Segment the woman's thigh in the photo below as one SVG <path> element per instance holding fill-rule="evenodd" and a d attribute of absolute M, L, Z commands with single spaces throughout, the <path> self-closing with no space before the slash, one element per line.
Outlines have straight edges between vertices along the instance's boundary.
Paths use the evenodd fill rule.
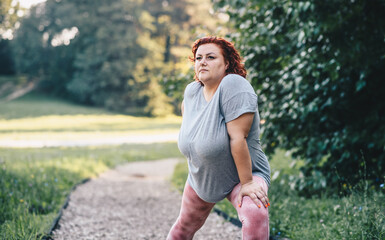
<path fill-rule="evenodd" d="M 208 216 L 211 210 L 215 204 L 206 202 L 201 199 L 187 182 L 186 183 L 183 194 L 182 200 L 182 204 L 179 216 L 170 231 L 167 238 L 169 240 L 188 240 L 192 239 L 195 233 L 202 227 Z"/>
<path fill-rule="evenodd" d="M 205 201 L 200 198 L 188 183 L 187 181 L 185 187 L 183 194 L 181 210 L 180 215 L 180 220 L 187 221 L 191 224 L 191 221 L 198 224 L 199 223 L 204 223 L 215 203 L 210 203 Z"/>

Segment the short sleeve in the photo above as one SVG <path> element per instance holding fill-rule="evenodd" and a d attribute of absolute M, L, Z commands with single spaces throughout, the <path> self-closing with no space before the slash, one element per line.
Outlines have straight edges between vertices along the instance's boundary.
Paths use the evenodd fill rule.
<path fill-rule="evenodd" d="M 226 123 L 231 121 L 246 113 L 254 113 L 258 111 L 257 95 L 255 94 L 254 90 L 248 81 L 244 78 L 238 75 L 232 75 L 234 74 L 226 76 L 222 81 L 221 92 L 221 110 Z"/>

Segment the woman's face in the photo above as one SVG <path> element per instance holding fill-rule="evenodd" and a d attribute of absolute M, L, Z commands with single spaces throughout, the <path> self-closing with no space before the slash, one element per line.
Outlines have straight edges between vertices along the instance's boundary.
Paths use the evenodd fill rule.
<path fill-rule="evenodd" d="M 204 44 L 198 47 L 195 56 L 195 73 L 198 79 L 204 84 L 218 84 L 226 74 L 227 65 L 221 51 L 220 47 L 213 43 L 207 43 L 209 44 Z"/>

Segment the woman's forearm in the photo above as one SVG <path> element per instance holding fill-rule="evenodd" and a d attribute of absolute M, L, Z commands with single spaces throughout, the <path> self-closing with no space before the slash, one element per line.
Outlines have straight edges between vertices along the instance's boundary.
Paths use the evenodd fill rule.
<path fill-rule="evenodd" d="M 236 166 L 240 181 L 242 185 L 246 183 L 250 182 L 253 180 L 252 175 L 252 171 L 251 158 L 249 152 L 247 143 L 246 138 L 242 137 L 237 137 L 239 138 L 230 139 L 230 146 L 233 158 Z"/>

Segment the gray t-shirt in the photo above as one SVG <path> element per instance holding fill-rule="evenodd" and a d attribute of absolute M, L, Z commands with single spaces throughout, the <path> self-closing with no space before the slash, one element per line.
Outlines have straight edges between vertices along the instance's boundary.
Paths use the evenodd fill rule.
<path fill-rule="evenodd" d="M 209 202 L 217 202 L 225 198 L 240 181 L 230 148 L 229 136 L 227 132 L 226 123 L 235 119 L 245 113 L 251 112 L 255 113 L 253 123 L 247 139 L 248 146 L 252 162 L 252 169 L 253 175 L 261 176 L 269 186 L 270 182 L 270 167 L 267 159 L 264 153 L 261 149 L 259 137 L 260 133 L 259 122 L 260 121 L 257 103 L 257 96 L 249 82 L 244 78 L 238 75 L 230 74 L 223 78 L 219 86 L 211 100 L 208 103 L 203 96 L 203 86 L 197 82 L 192 82 L 186 87 L 184 95 L 184 109 L 183 120 L 179 134 L 178 147 L 188 160 L 189 171 L 188 182 L 202 200 Z"/>

